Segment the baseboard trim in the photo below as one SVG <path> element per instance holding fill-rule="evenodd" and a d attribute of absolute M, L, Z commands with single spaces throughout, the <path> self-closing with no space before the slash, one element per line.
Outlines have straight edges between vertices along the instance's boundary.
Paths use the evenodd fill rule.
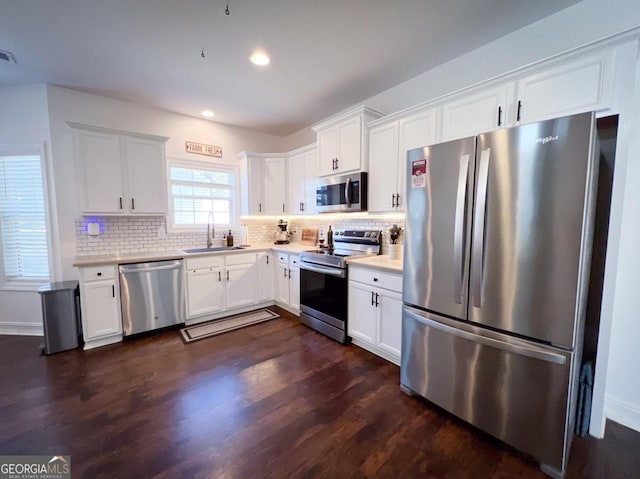
<path fill-rule="evenodd" d="M 640 432 L 640 409 L 638 406 L 613 398 L 609 396 L 605 396 L 604 412 L 607 418 L 613 421 Z"/>
<path fill-rule="evenodd" d="M 0 335 L 9 335 L 32 336 L 44 336 L 44 332 L 42 323 L 33 323 L 11 322 L 0 322 Z"/>

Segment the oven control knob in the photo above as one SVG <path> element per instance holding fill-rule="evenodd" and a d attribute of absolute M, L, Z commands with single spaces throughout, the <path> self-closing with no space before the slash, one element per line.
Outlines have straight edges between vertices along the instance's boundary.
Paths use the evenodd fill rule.
<path fill-rule="evenodd" d="M 371 233 L 369 232 L 365 232 L 364 236 L 367 237 L 369 237 Z"/>

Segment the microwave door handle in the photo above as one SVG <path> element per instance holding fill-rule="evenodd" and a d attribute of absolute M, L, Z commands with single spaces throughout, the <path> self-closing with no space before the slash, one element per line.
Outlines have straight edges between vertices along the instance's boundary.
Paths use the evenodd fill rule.
<path fill-rule="evenodd" d="M 345 184 L 345 196 L 346 204 L 347 206 L 351 206 L 350 190 L 351 180 L 350 178 L 347 178 L 347 180 Z"/>

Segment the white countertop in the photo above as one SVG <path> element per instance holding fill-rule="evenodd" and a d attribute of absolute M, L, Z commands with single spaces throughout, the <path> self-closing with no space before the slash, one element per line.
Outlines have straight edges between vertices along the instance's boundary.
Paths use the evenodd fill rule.
<path fill-rule="evenodd" d="M 303 251 L 312 250 L 316 248 L 314 245 L 298 243 L 293 243 L 278 245 L 271 243 L 260 243 L 237 250 L 210 252 L 194 253 L 185 253 L 179 250 L 172 250 L 160 252 L 143 251 L 135 253 L 79 256 L 74 258 L 73 266 L 78 267 L 83 267 L 104 265 L 166 260 L 179 259 L 190 257 L 214 255 L 227 255 L 266 251 L 275 251 L 289 253 L 299 253 Z"/>
<path fill-rule="evenodd" d="M 403 268 L 403 259 L 392 259 L 387 255 L 378 255 L 376 256 L 372 256 L 349 259 L 347 261 L 349 265 L 366 267 L 397 274 L 402 274 Z"/>

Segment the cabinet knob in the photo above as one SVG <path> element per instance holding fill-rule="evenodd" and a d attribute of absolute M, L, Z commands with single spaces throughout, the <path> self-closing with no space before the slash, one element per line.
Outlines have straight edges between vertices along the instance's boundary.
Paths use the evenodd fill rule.
<path fill-rule="evenodd" d="M 102 272 L 98 272 L 97 275 L 98 276 L 102 276 Z"/>
<path fill-rule="evenodd" d="M 378 280 L 378 278 L 374 277 L 373 280 L 375 282 L 379 281 Z"/>

